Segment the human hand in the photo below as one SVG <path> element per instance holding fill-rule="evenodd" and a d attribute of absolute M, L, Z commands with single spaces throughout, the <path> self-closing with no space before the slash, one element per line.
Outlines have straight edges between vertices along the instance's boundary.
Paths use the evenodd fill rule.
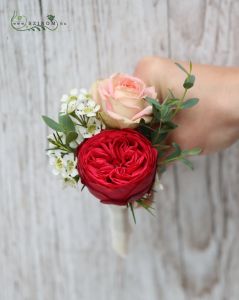
<path fill-rule="evenodd" d="M 187 98 L 194 98 L 196 97 L 200 99 L 199 103 L 193 108 L 179 112 L 175 118 L 175 123 L 179 125 L 169 136 L 168 142 L 175 142 L 179 144 L 182 149 L 189 149 L 195 147 L 200 147 L 203 154 L 211 153 L 226 148 L 238 140 L 239 136 L 239 68 L 225 67 L 219 67 L 207 65 L 193 64 L 193 68 L 192 72 L 196 78 L 194 87 L 188 91 Z M 147 85 L 156 87 L 159 100 L 164 99 L 168 93 L 168 87 L 172 90 L 176 97 L 180 97 L 183 93 L 183 83 L 186 75 L 179 69 L 175 65 L 173 61 L 168 59 L 163 59 L 159 57 L 146 57 L 139 61 L 133 74 L 145 81 Z M 179 62 L 188 70 L 190 64 Z"/>

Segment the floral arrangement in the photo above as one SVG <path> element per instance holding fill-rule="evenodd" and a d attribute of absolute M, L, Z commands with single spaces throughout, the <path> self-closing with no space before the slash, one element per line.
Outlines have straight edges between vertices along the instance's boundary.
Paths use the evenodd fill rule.
<path fill-rule="evenodd" d="M 53 174 L 60 176 L 65 184 L 76 187 L 80 181 L 97 198 L 103 203 L 130 208 L 135 222 L 136 220 L 134 211 L 135 207 L 141 206 L 152 214 L 152 195 L 156 184 L 160 184 L 159 176 L 166 170 L 167 165 L 177 160 L 186 164 L 189 168 L 193 167 L 187 156 L 200 154 L 200 149 L 181 150 L 177 143 L 167 144 L 168 134 L 178 126 L 173 121 L 176 114 L 197 104 L 199 100 L 196 98 L 185 100 L 187 91 L 194 86 L 195 77 L 192 73 L 192 65 L 190 61 L 189 72 L 179 64 L 175 64 L 186 73 L 186 78 L 183 84 L 184 92 L 181 98 L 176 98 L 170 89 L 166 99 L 157 99 L 157 94 L 154 87 L 147 87 L 141 79 L 120 73 L 113 75 L 109 78 L 96 81 L 89 90 L 83 89 L 72 89 L 68 95 L 62 95 L 58 123 L 47 116 L 43 116 L 43 120 L 54 132 L 48 136 L 49 146 L 47 153 L 53 169 Z"/>

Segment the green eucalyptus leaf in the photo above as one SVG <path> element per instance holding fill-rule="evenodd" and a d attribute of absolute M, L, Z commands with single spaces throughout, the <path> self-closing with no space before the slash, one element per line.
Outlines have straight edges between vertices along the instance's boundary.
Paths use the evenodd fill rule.
<path fill-rule="evenodd" d="M 202 149 L 197 147 L 189 150 L 185 150 L 181 152 L 185 155 L 199 155 L 201 153 Z"/>
<path fill-rule="evenodd" d="M 192 162 L 185 158 L 182 158 L 181 160 L 189 169 L 193 170 L 194 167 L 193 166 Z"/>
<path fill-rule="evenodd" d="M 161 106 L 157 99 L 154 99 L 149 97 L 145 97 L 145 99 L 149 104 L 153 105 L 158 109 L 160 109 Z"/>
<path fill-rule="evenodd" d="M 173 115 L 173 113 L 172 108 L 168 105 L 162 105 L 161 113 L 161 117 L 163 122 L 167 122 L 171 120 Z"/>
<path fill-rule="evenodd" d="M 146 125 L 145 120 L 142 118 L 140 121 L 138 129 L 139 132 L 143 135 L 150 141 L 151 141 L 151 133 L 153 130 L 150 126 Z"/>
<path fill-rule="evenodd" d="M 60 124 L 59 124 L 52 119 L 46 116 L 42 116 L 42 118 L 46 124 L 48 126 L 52 129 L 56 131 L 61 132 L 63 131 L 63 129 Z"/>
<path fill-rule="evenodd" d="M 180 99 L 176 98 L 170 98 L 166 100 L 165 103 L 165 104 L 171 106 L 169 107 L 176 106 L 180 101 Z"/>
<path fill-rule="evenodd" d="M 68 145 L 78 137 L 78 134 L 74 131 L 70 131 L 66 136 L 66 144 L 68 144 Z"/>
<path fill-rule="evenodd" d="M 166 105 L 162 105 L 161 108 L 161 118 L 166 121 L 169 111 L 170 110 L 168 106 Z"/>
<path fill-rule="evenodd" d="M 161 114 L 160 110 L 158 110 L 155 106 L 154 104 L 153 106 L 153 112 L 154 120 L 160 122 L 161 118 Z"/>
<path fill-rule="evenodd" d="M 67 114 L 59 114 L 59 122 L 64 131 L 69 132 L 71 131 L 75 131 L 75 127 L 73 122 L 69 115 Z"/>
<path fill-rule="evenodd" d="M 189 99 L 185 101 L 181 104 L 181 109 L 187 109 L 192 107 L 196 105 L 199 101 L 199 99 L 197 98 L 192 98 L 190 99 Z"/>
<path fill-rule="evenodd" d="M 193 87 L 195 80 L 195 76 L 190 74 L 185 80 L 183 86 L 185 89 L 191 89 L 189 88 Z"/>

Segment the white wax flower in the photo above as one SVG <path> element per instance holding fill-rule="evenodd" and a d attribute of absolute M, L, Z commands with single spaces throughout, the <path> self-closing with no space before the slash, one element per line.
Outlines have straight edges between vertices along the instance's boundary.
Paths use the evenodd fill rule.
<path fill-rule="evenodd" d="M 101 121 L 94 117 L 90 117 L 88 121 L 86 127 L 80 126 L 76 126 L 78 132 L 85 138 L 89 138 L 99 133 L 100 133 L 101 129 L 102 129 L 102 125 Z"/>
<path fill-rule="evenodd" d="M 64 178 L 64 187 L 69 187 L 67 186 L 71 187 L 75 187 L 74 188 L 77 186 L 77 181 L 73 178 L 69 176 L 69 177 Z"/>
<path fill-rule="evenodd" d="M 75 110 L 77 101 L 78 99 L 78 90 L 75 88 L 71 90 L 69 95 L 64 94 L 61 99 L 61 101 L 62 103 L 60 112 L 65 113 L 65 114 L 73 112 Z"/>
<path fill-rule="evenodd" d="M 96 102 L 92 100 L 88 99 L 90 100 L 84 101 L 79 101 L 77 104 L 75 112 L 78 117 L 83 116 L 91 117 L 95 117 L 97 112 L 99 111 L 100 107 L 100 105 L 96 104 Z"/>
<path fill-rule="evenodd" d="M 92 95 L 85 89 L 84 88 L 80 89 L 80 92 L 78 98 L 80 101 L 86 101 L 90 99 L 92 99 Z"/>
<path fill-rule="evenodd" d="M 60 150 L 56 150 L 53 152 L 49 153 L 50 158 L 49 161 L 50 165 L 54 166 L 53 167 L 52 173 L 55 175 L 58 175 L 62 173 L 64 169 L 64 164 L 62 154 Z"/>
<path fill-rule="evenodd" d="M 64 154 L 59 150 L 55 150 L 53 153 L 53 151 L 49 154 L 50 158 L 49 160 L 50 164 L 50 165 L 54 166 L 52 171 L 54 175 L 60 175 L 66 180 L 64 181 L 69 181 L 78 175 L 77 166 L 77 160 L 73 153 L 65 154 Z"/>
<path fill-rule="evenodd" d="M 66 178 L 69 177 L 69 176 L 74 177 L 79 174 L 78 173 L 76 167 L 77 163 L 77 159 L 75 158 L 73 153 L 69 153 L 69 154 L 64 155 L 63 160 L 63 165 L 64 167 L 62 171 L 62 176 Z"/>

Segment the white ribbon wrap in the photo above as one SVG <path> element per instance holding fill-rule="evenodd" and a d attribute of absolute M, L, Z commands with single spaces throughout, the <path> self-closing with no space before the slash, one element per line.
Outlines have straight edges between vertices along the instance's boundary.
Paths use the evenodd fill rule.
<path fill-rule="evenodd" d="M 129 242 L 132 229 L 129 218 L 129 210 L 127 207 L 123 207 L 115 205 L 108 205 L 108 208 L 110 220 L 110 226 L 112 242 L 112 246 L 116 253 L 122 257 L 126 257 L 128 252 Z"/>
<path fill-rule="evenodd" d="M 132 231 L 132 229 L 129 218 L 132 217 L 131 214 L 130 209 L 126 207 L 122 206 L 112 205 L 108 205 L 108 208 L 110 220 L 110 226 L 112 241 L 112 246 L 116 253 L 122 257 L 126 257 L 127 256 L 130 238 Z M 160 177 L 158 173 L 156 173 L 155 181 L 153 186 L 152 191 L 154 194 L 159 192 L 163 190 L 163 186 L 160 181 Z"/>

